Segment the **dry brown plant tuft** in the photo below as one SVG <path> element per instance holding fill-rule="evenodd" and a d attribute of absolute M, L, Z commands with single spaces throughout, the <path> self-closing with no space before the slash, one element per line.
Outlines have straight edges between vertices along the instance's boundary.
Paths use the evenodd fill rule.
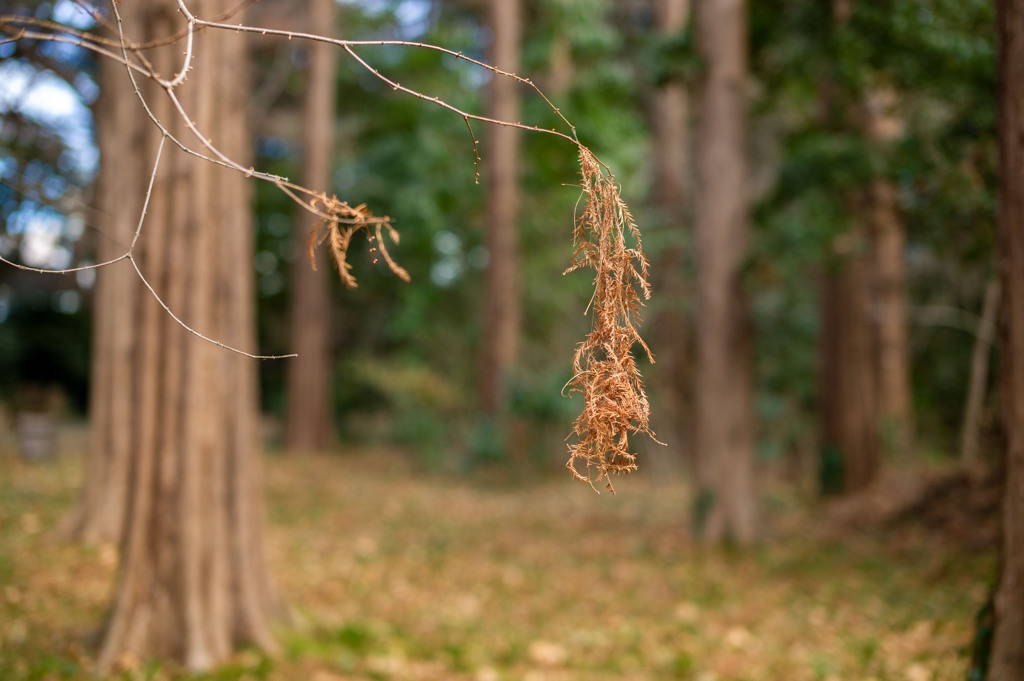
<path fill-rule="evenodd" d="M 644 300 L 649 299 L 648 262 L 643 253 L 640 234 L 628 208 L 620 196 L 618 186 L 590 151 L 580 147 L 582 191 L 586 199 L 585 209 L 575 222 L 573 262 L 565 273 L 586 267 L 595 269 L 594 293 L 588 308 L 593 310 L 593 327 L 586 340 L 579 344 L 573 359 L 574 378 L 566 385 L 570 394 L 578 392 L 584 396 L 584 407 L 570 435 L 578 440 L 569 444 L 569 459 L 566 465 L 576 480 L 592 485 L 607 478 L 606 488 L 614 494 L 610 476 L 632 472 L 637 468 L 635 455 L 629 449 L 629 435 L 642 433 L 654 438 L 649 426 L 649 405 L 632 347 L 638 343 L 653 364 L 653 354 L 637 332 Z M 627 245 L 627 235 L 635 245 Z"/>
<path fill-rule="evenodd" d="M 316 270 L 315 248 L 327 240 L 342 281 L 348 288 L 357 288 L 357 283 L 347 259 L 348 250 L 353 236 L 360 231 L 365 231 L 371 244 L 370 250 L 375 265 L 378 260 L 376 253 L 379 252 L 390 270 L 405 282 L 411 281 L 408 272 L 394 261 L 387 249 L 384 231 L 396 246 L 399 242 L 399 235 L 390 222 L 388 217 L 374 217 L 364 203 L 354 207 L 334 196 L 330 197 L 322 194 L 310 201 L 310 207 L 325 214 L 324 219 L 311 230 L 308 242 L 308 256 L 312 269 Z"/>

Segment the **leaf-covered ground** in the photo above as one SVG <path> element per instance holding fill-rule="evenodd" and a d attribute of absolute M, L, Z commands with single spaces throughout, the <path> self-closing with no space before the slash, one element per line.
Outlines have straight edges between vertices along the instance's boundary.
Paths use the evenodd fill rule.
<path fill-rule="evenodd" d="M 985 597 L 994 564 L 990 552 L 957 550 L 922 534 L 898 539 L 862 534 L 830 540 L 817 539 L 818 510 L 803 510 L 781 493 L 767 499 L 769 540 L 750 552 L 705 549 L 688 539 L 688 495 L 682 483 L 655 481 L 642 473 L 616 481 L 618 496 L 598 495 L 564 475 L 509 484 L 420 473 L 392 452 L 362 451 L 310 458 L 267 457 L 269 560 L 293 611 L 292 625 L 281 630 L 282 651 L 272 658 L 247 650 L 217 673 L 194 678 L 162 665 L 140 663 L 116 679 L 260 679 L 339 681 L 347 679 L 474 680 L 665 679 L 775 681 L 929 681 L 965 679 L 975 614 Z M 29 465 L 0 448 L 0 680 L 86 679 L 115 574 L 117 553 L 113 546 L 82 547 L 59 542 L 51 533 L 74 502 L 81 475 L 80 457 L 65 453 L 57 463 Z"/>

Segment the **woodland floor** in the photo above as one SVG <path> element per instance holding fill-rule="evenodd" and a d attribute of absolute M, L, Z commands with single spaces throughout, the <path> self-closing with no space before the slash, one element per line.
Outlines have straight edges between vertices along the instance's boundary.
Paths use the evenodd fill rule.
<path fill-rule="evenodd" d="M 269 561 L 294 612 L 293 626 L 281 630 L 282 651 L 272 659 L 248 650 L 216 674 L 194 677 L 152 664 L 125 670 L 117 679 L 278 679 L 284 681 L 338 681 L 350 679 L 449 680 L 690 679 L 696 681 L 932 681 L 965 679 L 975 615 L 985 598 L 995 563 L 992 550 L 960 548 L 925 532 L 850 531 L 824 539 L 820 530 L 821 507 L 809 509 L 782 493 L 767 495 L 769 539 L 751 552 L 702 548 L 687 537 L 688 494 L 682 483 L 658 481 L 641 474 L 617 481 L 618 496 L 598 495 L 561 475 L 510 482 L 422 473 L 394 452 L 368 450 L 297 459 L 268 455 Z M 114 546 L 85 547 L 59 542 L 52 533 L 73 502 L 81 477 L 81 457 L 71 452 L 48 464 L 25 464 L 0 442 L 0 680 L 86 679 L 111 590 L 118 556 Z"/>

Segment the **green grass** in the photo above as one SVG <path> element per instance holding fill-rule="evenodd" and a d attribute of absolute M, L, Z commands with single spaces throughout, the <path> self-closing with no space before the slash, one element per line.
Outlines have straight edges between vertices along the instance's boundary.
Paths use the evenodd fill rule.
<path fill-rule="evenodd" d="M 458 680 L 681 679 L 695 681 L 959 680 L 965 678 L 974 615 L 986 595 L 994 556 L 962 551 L 925 536 L 895 541 L 862 533 L 828 541 L 814 539 L 821 512 L 800 511 L 798 504 L 775 505 L 766 523 L 772 539 L 749 551 L 707 549 L 687 537 L 692 500 L 682 482 L 649 480 L 643 473 L 616 481 L 618 496 L 598 495 L 562 476 L 509 485 L 424 474 L 393 452 L 363 451 L 311 458 L 268 457 L 268 560 L 295 612 L 295 627 L 279 631 L 282 652 L 273 658 L 248 649 L 214 673 L 194 677 L 157 663 L 143 663 L 112 678 L 132 680 Z M 9 681 L 87 679 L 115 577 L 117 553 L 111 548 L 63 544 L 50 533 L 73 503 L 81 469 L 77 455 L 44 465 L 28 465 L 0 449 L 0 680 Z"/>

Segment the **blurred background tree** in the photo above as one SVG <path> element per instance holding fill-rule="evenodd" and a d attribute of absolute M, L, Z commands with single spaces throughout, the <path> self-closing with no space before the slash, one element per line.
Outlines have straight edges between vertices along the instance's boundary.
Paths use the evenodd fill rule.
<path fill-rule="evenodd" d="M 482 418 L 491 422 L 492 436 L 503 446 L 505 441 L 505 413 L 507 409 L 507 384 L 514 373 L 520 344 L 522 312 L 520 302 L 519 251 L 518 234 L 521 132 L 513 128 L 495 127 L 485 131 L 484 140 L 485 157 L 486 219 L 484 227 L 484 246 L 487 254 L 482 311 L 483 326 L 478 370 L 479 402 Z M 488 25 L 493 35 L 487 61 L 508 73 L 519 73 L 522 12 L 519 0 L 492 0 L 488 5 Z M 487 115 L 495 120 L 519 121 L 521 106 L 518 82 L 491 77 L 488 87 Z"/>
<path fill-rule="evenodd" d="M 695 513 L 698 531 L 713 543 L 729 539 L 746 546 L 754 541 L 758 533 L 758 505 L 754 484 L 753 379 L 749 294 L 742 281 L 750 242 L 749 158 L 747 153 L 748 105 L 746 89 L 749 73 L 748 17 L 744 1 L 711 0 L 695 7 L 696 45 L 703 65 L 698 83 L 699 110 L 694 151 L 696 170 L 695 213 L 695 252 L 697 280 L 697 363 L 695 372 L 696 410 L 695 438 L 701 476 L 695 481 L 699 488 L 698 506 L 706 507 L 706 524 L 703 507 Z"/>
<path fill-rule="evenodd" d="M 311 267 L 295 267 L 291 270 L 290 303 L 288 323 L 290 346 L 298 356 L 288 361 L 287 408 L 285 423 L 285 448 L 290 452 L 321 451 L 333 444 L 335 430 L 331 411 L 332 355 L 330 351 L 331 305 L 329 297 L 329 269 L 322 249 L 316 249 Z M 309 187 L 329 188 L 332 184 L 332 166 L 336 157 L 335 132 L 337 89 L 337 49 L 328 43 L 312 43 L 307 46 L 308 64 L 305 81 L 300 144 L 302 163 L 300 182 Z M 335 0 L 311 0 L 305 4 L 305 33 L 324 32 L 327 37 L 335 37 L 337 8 Z M 301 263 L 304 259 L 314 222 L 307 211 L 295 206 L 293 258 Z"/>

